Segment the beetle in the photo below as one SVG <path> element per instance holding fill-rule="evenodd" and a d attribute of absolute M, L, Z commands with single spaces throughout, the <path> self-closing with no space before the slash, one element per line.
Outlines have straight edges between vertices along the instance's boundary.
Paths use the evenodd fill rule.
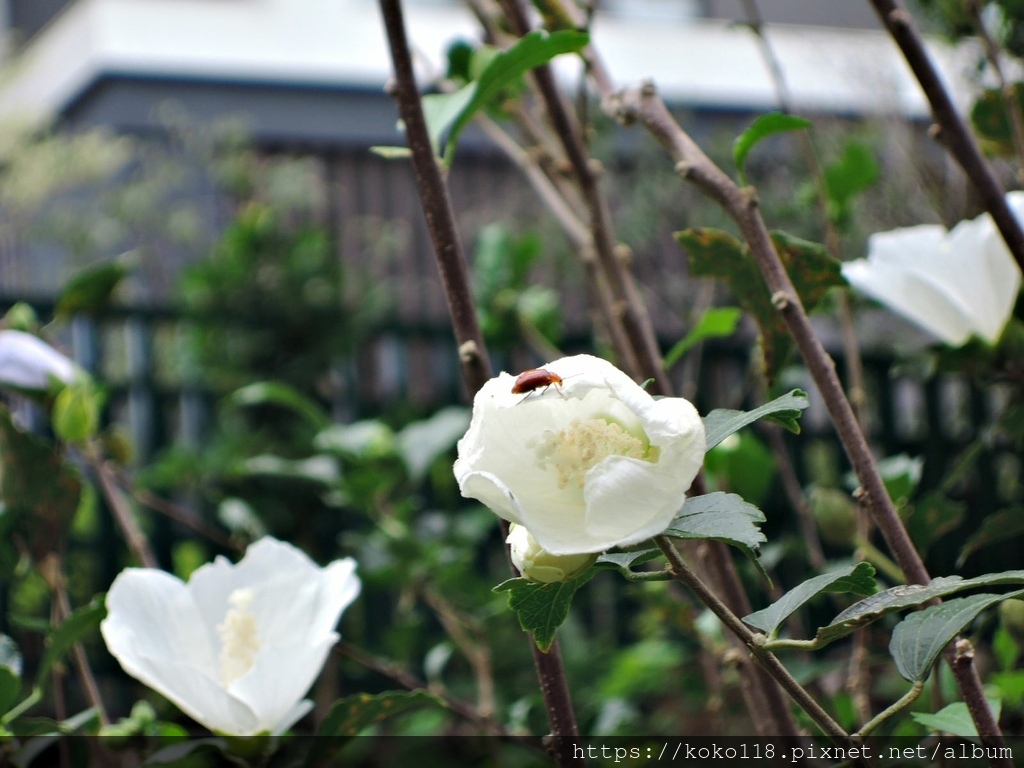
<path fill-rule="evenodd" d="M 525 370 L 516 377 L 511 390 L 511 394 L 525 394 L 524 400 L 532 393 L 543 388 L 543 392 L 553 385 L 559 392 L 564 379 L 556 373 L 540 368 Z"/>

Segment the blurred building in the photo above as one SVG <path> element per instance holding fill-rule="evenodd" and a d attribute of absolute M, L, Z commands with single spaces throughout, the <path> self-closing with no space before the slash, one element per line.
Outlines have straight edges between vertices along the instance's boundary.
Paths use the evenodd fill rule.
<path fill-rule="evenodd" d="M 395 138 L 394 110 L 382 91 L 390 66 L 375 0 L 6 0 L 0 4 L 0 21 L 9 31 L 8 57 L 13 67 L 0 89 L 0 114 L 56 118 L 72 126 L 107 125 L 129 132 L 157 128 L 157 106 L 171 98 L 198 120 L 226 114 L 247 114 L 253 134 L 262 141 L 364 146 Z M 748 5 L 742 0 L 605 0 L 594 27 L 595 38 L 613 73 L 624 85 L 651 76 L 672 102 L 687 107 L 755 111 L 777 107 L 777 92 L 758 41 L 744 25 Z M 925 103 L 894 46 L 880 28 L 868 3 L 845 0 L 772 0 L 758 4 L 796 110 L 817 113 L 899 112 L 911 115 L 925 115 Z M 456 0 L 412 0 L 407 3 L 408 28 L 426 78 L 439 69 L 446 46 L 456 37 L 474 37 L 475 23 Z M 946 70 L 955 75 L 957 63 L 943 50 L 938 52 Z"/>

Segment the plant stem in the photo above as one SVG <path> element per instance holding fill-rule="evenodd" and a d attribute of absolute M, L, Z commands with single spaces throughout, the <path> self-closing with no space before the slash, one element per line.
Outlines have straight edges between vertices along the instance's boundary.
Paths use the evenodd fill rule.
<path fill-rule="evenodd" d="M 914 702 L 920 695 L 924 687 L 924 681 L 916 681 L 910 691 L 862 726 L 862 728 L 853 735 L 862 737 L 868 735 L 889 718 Z"/>
<path fill-rule="evenodd" d="M 464 381 L 471 395 L 475 394 L 491 376 L 485 345 L 477 320 L 466 263 L 458 235 L 450 196 L 431 146 L 413 71 L 411 55 L 406 37 L 404 15 L 400 0 L 379 0 L 395 74 L 393 93 L 405 129 L 418 191 L 452 319 Z M 553 735 L 557 744 L 579 736 L 563 666 L 556 644 L 544 655 L 531 640 L 532 652 Z M 561 766 L 583 765 L 583 761 L 575 759 L 570 749 L 557 752 Z"/>
<path fill-rule="evenodd" d="M 849 735 L 798 683 L 775 656 L 764 648 L 762 636 L 756 635 L 706 586 L 686 564 L 671 540 L 664 536 L 658 536 L 654 540 L 668 560 L 670 569 L 678 580 L 692 590 L 696 595 L 748 649 L 758 664 L 780 684 L 783 688 L 835 744 L 842 746 L 854 746 Z"/>
<path fill-rule="evenodd" d="M 974 185 L 986 209 L 991 215 L 1019 266 L 1024 272 L 1024 231 L 1008 205 L 1003 190 L 973 135 L 956 108 L 926 49 L 924 42 L 914 24 L 911 16 L 899 0 L 870 0 L 885 27 L 899 47 L 930 103 L 933 116 L 941 131 L 941 139 Z"/>

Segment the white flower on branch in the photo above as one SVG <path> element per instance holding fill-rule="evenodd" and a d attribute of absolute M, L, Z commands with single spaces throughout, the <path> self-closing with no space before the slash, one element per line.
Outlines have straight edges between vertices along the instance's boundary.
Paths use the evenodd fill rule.
<path fill-rule="evenodd" d="M 17 330 L 0 330 L 0 386 L 16 387 L 20 389 L 46 391 L 55 383 L 70 384 L 81 372 L 70 359 L 36 336 Z"/>
<path fill-rule="evenodd" d="M 961 222 L 948 232 L 941 225 L 923 225 L 874 234 L 869 238 L 869 257 L 843 264 L 843 275 L 855 288 L 907 318 L 951 346 L 961 346 L 973 335 L 991 344 L 997 341 L 1012 312 L 1021 283 L 1021 272 L 990 216 L 984 214 L 974 219 Z M 1013 192 L 1006 197 L 1018 218 L 1024 221 L 1024 192 Z"/>
<path fill-rule="evenodd" d="M 268 537 L 253 543 L 236 566 L 221 557 L 197 569 L 186 583 L 158 569 L 127 568 L 116 578 L 106 597 L 108 614 L 100 627 L 106 645 L 126 672 L 173 702 L 197 722 L 218 733 L 241 736 L 283 732 L 312 708 L 311 702 L 301 700 L 318 675 L 330 651 L 339 638 L 334 629 L 343 610 L 359 595 L 360 585 L 352 558 L 338 560 L 321 569 L 300 549 Z"/>
<path fill-rule="evenodd" d="M 565 581 L 575 576 L 592 564 L 597 556 L 593 554 L 563 555 L 553 555 L 544 549 L 524 526 L 512 523 L 506 542 L 509 546 L 512 563 L 525 578 L 531 581 L 541 583 L 552 583 Z"/>
<path fill-rule="evenodd" d="M 655 398 L 610 363 L 587 354 L 559 359 L 541 369 L 560 378 L 561 382 L 513 394 L 515 378 L 505 372 L 487 382 L 475 396 L 471 426 L 459 443 L 454 472 L 463 495 L 480 500 L 502 518 L 526 527 L 542 548 L 553 555 L 593 553 L 642 541 L 663 532 L 683 504 L 685 493 L 702 465 L 705 445 L 704 425 L 692 404 L 682 398 Z"/>

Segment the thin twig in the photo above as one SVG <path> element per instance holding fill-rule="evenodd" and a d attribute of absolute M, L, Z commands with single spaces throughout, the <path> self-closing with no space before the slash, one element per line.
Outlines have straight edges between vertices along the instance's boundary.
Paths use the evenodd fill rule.
<path fill-rule="evenodd" d="M 596 164 L 588 155 L 581 127 L 563 100 L 550 67 L 543 65 L 532 70 L 532 76 L 552 126 L 566 154 L 587 209 L 595 253 L 615 300 L 615 305 L 621 308 L 621 321 L 632 350 L 636 354 L 640 369 L 630 371 L 636 378 L 654 378 L 654 392 L 667 395 L 671 393 L 671 384 L 663 368 L 657 340 L 636 286 L 625 263 L 629 256 L 616 244 L 607 201 L 601 191 Z M 530 31 L 530 23 L 519 0 L 499 0 L 506 18 L 517 35 L 524 36 Z"/>
<path fill-rule="evenodd" d="M 668 560 L 669 566 L 676 578 L 694 592 L 700 601 L 706 605 L 722 622 L 725 626 L 743 642 L 755 659 L 781 686 L 835 744 L 842 746 L 854 746 L 849 735 L 798 683 L 773 654 L 763 649 L 761 641 L 696 575 L 686 564 L 671 540 L 660 535 L 654 540 Z"/>
<path fill-rule="evenodd" d="M 469 392 L 474 395 L 491 376 L 484 341 L 477 321 L 466 262 L 458 235 L 450 196 L 432 149 L 413 72 L 412 60 L 406 36 L 403 10 L 400 0 L 379 0 L 395 74 L 393 93 L 404 124 L 418 191 L 447 299 L 458 346 L 463 378 Z M 531 640 L 531 648 L 554 739 L 557 744 L 579 736 L 565 674 L 556 643 L 546 655 Z M 584 764 L 566 750 L 558 750 L 558 757 L 563 766 Z"/>
<path fill-rule="evenodd" d="M 1024 272 L 1024 229 L 1017 220 L 1006 201 L 1003 189 L 981 151 L 975 138 L 956 108 L 926 49 L 923 39 L 914 24 L 911 15 L 898 0 L 870 0 L 885 27 L 898 45 L 931 105 L 933 116 L 941 131 L 940 139 L 959 163 L 979 194 L 985 208 L 989 212 L 1018 264 Z"/>
<path fill-rule="evenodd" d="M 115 471 L 112 465 L 100 457 L 90 457 L 89 462 L 95 474 L 101 491 L 130 550 L 141 565 L 148 568 L 157 568 L 158 564 L 147 539 L 136 521 L 133 510 L 118 485 Z"/>

